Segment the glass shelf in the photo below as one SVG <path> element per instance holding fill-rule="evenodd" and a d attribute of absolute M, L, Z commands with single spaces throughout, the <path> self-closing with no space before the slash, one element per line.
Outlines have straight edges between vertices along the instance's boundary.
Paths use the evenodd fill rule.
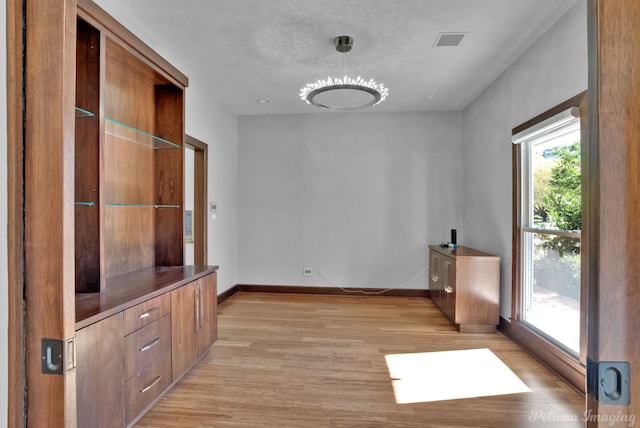
<path fill-rule="evenodd" d="M 91 112 L 78 107 L 75 107 L 75 117 L 79 118 L 80 117 L 93 117 L 96 115 L 95 114 Z"/>
<path fill-rule="evenodd" d="M 148 133 L 124 124 L 108 117 L 105 120 L 105 134 L 127 141 L 156 149 L 181 148 L 181 146 L 157 136 Z"/>
<path fill-rule="evenodd" d="M 151 204 L 137 204 L 115 203 L 106 203 L 105 206 L 120 207 L 142 207 L 163 208 L 181 208 L 181 206 L 179 205 L 173 205 Z"/>
<path fill-rule="evenodd" d="M 76 201 L 75 204 L 77 206 L 95 206 L 96 204 L 95 202 L 89 201 Z"/>

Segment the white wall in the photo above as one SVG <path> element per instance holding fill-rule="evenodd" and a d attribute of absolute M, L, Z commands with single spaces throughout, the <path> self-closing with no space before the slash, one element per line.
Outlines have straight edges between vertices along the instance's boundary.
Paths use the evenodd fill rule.
<path fill-rule="evenodd" d="M 558 104 L 587 89 L 587 31 L 586 0 L 581 0 L 570 10 L 518 59 L 487 89 L 464 110 L 464 194 L 463 219 L 466 245 L 484 250 L 501 256 L 501 315 L 508 320 L 511 314 L 512 186 L 511 133 L 513 128 Z"/>
<path fill-rule="evenodd" d="M 7 421 L 8 395 L 8 352 L 3 351 L 8 349 L 8 239 L 7 235 L 8 229 L 7 217 L 8 213 L 7 179 L 7 111 L 6 84 L 0 85 L 0 157 L 2 164 L 0 171 L 0 298 L 0 351 L 0 388 L 0 427 Z M 0 43 L 0 82 L 6 82 L 6 40 Z M 0 0 L 0 34 L 6 34 L 6 0 Z"/>
<path fill-rule="evenodd" d="M 208 144 L 208 201 L 215 201 L 218 207 L 215 220 L 208 214 L 208 264 L 219 266 L 218 277 L 218 293 L 232 287 L 237 283 L 238 262 L 237 257 L 237 236 L 238 226 L 237 222 L 238 188 L 237 184 L 238 168 L 238 117 L 216 104 L 212 96 L 214 89 L 208 90 L 207 86 L 199 84 L 208 80 L 204 76 L 201 80 L 194 74 L 190 79 L 190 87 L 187 92 L 186 119 L 186 129 L 188 134 Z"/>
<path fill-rule="evenodd" d="M 462 116 L 460 112 L 416 113 L 366 113 L 254 116 L 244 116 L 239 119 L 238 210 L 238 283 L 282 285 L 331 285 L 317 275 L 317 268 L 322 268 L 326 276 L 342 286 L 387 288 L 408 281 L 428 265 L 427 244 L 448 241 L 451 228 L 462 228 Z M 404 288 L 427 288 L 427 273 L 423 274 Z M 303 266 L 314 268 L 314 277 L 302 277 Z"/>

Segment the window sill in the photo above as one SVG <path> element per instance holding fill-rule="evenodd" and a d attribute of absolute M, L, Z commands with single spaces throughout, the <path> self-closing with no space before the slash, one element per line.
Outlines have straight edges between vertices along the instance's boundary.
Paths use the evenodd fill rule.
<path fill-rule="evenodd" d="M 585 367 L 571 355 L 554 345 L 519 321 L 509 321 L 500 316 L 500 321 L 499 330 L 512 340 L 523 348 L 544 365 L 553 371 L 565 380 L 568 384 L 579 392 L 585 394 Z"/>

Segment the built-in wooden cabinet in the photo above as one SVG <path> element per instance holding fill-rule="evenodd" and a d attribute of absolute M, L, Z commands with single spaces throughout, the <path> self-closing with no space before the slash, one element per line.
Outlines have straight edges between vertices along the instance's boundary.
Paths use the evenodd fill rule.
<path fill-rule="evenodd" d="M 125 418 L 127 423 L 131 422 L 172 383 L 171 366 L 171 345 L 172 341 L 170 301 L 169 292 L 137 305 L 124 311 L 124 339 Z"/>
<path fill-rule="evenodd" d="M 217 275 L 209 275 L 200 279 L 200 294 L 199 301 L 201 308 L 199 315 L 198 342 L 198 354 L 201 355 L 209 349 L 217 339 Z"/>
<path fill-rule="evenodd" d="M 101 227 L 102 223 L 100 206 L 102 199 L 100 179 L 101 161 L 101 127 L 100 120 L 101 92 L 100 77 L 101 47 L 100 32 L 83 20 L 77 19 L 76 55 L 76 89 L 74 171 L 75 179 L 74 217 L 75 223 L 75 284 L 76 292 L 84 292 L 101 291 Z"/>
<path fill-rule="evenodd" d="M 217 288 L 217 268 L 206 266 L 179 266 L 147 268 L 106 280 L 106 292 L 77 295 L 76 309 L 77 422 L 77 427 L 120 427 L 132 425 L 169 388 L 176 382 L 208 351 L 215 340 L 217 328 L 216 310 Z"/>
<path fill-rule="evenodd" d="M 156 55 L 146 55 L 150 50 L 130 36 L 123 40 L 116 32 L 123 29 L 112 20 L 106 23 L 99 19 L 107 15 L 88 2 L 80 2 L 77 23 L 76 63 L 75 204 L 76 292 L 103 292 L 108 278 L 153 266 L 179 266 L 183 264 L 183 176 L 184 92 L 188 79 Z"/>
<path fill-rule="evenodd" d="M 76 361 L 77 428 L 100 428 L 121 427 L 125 426 L 125 399 L 124 388 L 125 382 L 123 331 L 123 313 L 118 313 L 76 331 Z"/>
<path fill-rule="evenodd" d="M 216 317 L 217 299 L 216 275 L 209 275 L 198 280 L 187 286 L 179 288 L 171 293 L 172 330 L 174 357 L 172 363 L 174 380 L 191 367 L 203 353 L 207 351 L 216 339 L 217 331 L 217 325 L 214 321 Z"/>
<path fill-rule="evenodd" d="M 171 313 L 166 311 L 162 317 L 127 335 L 123 339 L 124 343 L 125 399 L 125 421 L 130 424 L 144 409 L 157 399 L 166 388 L 172 383 L 171 360 L 172 356 L 171 351 L 172 338 L 171 333 Z M 153 309 L 135 307 L 124 312 L 134 310 L 138 313 L 137 317 L 151 316 Z M 168 301 L 169 296 L 165 294 L 152 300 L 163 300 Z M 153 306 L 159 312 L 161 302 L 157 301 Z"/>
<path fill-rule="evenodd" d="M 435 246 L 430 246 L 429 261 L 429 290 L 431 298 L 452 323 L 462 332 L 494 332 L 499 321 L 499 301 L 500 261 L 499 257 L 466 247 L 460 246 L 454 248 Z"/>
<path fill-rule="evenodd" d="M 198 294 L 198 283 L 196 282 L 171 292 L 172 321 L 172 335 L 174 339 L 172 345 L 175 355 L 172 361 L 172 367 L 175 379 L 185 370 L 189 368 L 196 359 L 198 354 L 198 342 L 197 331 L 199 327 L 198 314 L 199 309 Z"/>
<path fill-rule="evenodd" d="M 12 21 L 27 23 L 18 34 L 24 61 L 14 61 L 16 75 L 22 82 L 22 118 L 24 146 L 23 173 L 15 186 L 23 191 L 20 228 L 21 263 L 18 270 L 25 286 L 19 302 L 24 304 L 24 352 L 16 351 L 13 359 L 24 364 L 24 382 L 13 382 L 11 408 L 25 407 L 29 426 L 56 426 L 120 427 L 132 423 L 173 383 L 170 293 L 217 272 L 214 266 L 184 266 L 184 101 L 188 78 L 90 0 L 25 2 L 16 9 Z M 147 313 L 146 305 L 160 298 L 161 309 Z M 145 322 L 129 321 L 129 315 L 140 308 L 145 310 L 135 316 Z"/>
<path fill-rule="evenodd" d="M 171 318 L 169 312 L 166 315 L 144 327 L 129 334 L 124 337 L 125 379 L 127 380 L 144 369 L 148 365 L 166 354 L 171 352 Z"/>
<path fill-rule="evenodd" d="M 212 346 L 216 330 L 216 266 L 184 266 L 184 93 L 189 80 L 90 0 L 79 0 L 77 6 L 75 50 L 75 138 L 73 162 L 68 169 L 74 180 L 75 286 L 77 425 L 81 427 L 121 427 L 131 425 Z M 190 346 L 184 343 L 186 336 L 175 322 L 189 319 L 191 331 Z M 184 304 L 174 303 L 174 297 L 184 296 Z"/>

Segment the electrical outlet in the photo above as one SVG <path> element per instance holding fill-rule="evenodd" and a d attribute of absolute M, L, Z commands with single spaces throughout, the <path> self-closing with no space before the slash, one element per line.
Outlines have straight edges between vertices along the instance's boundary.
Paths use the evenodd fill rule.
<path fill-rule="evenodd" d="M 217 214 L 217 202 L 213 201 L 215 202 L 210 202 L 209 212 L 210 212 L 212 218 L 215 219 Z"/>
<path fill-rule="evenodd" d="M 313 269 L 308 267 L 303 267 L 303 276 L 308 277 L 312 277 L 313 275 Z"/>

